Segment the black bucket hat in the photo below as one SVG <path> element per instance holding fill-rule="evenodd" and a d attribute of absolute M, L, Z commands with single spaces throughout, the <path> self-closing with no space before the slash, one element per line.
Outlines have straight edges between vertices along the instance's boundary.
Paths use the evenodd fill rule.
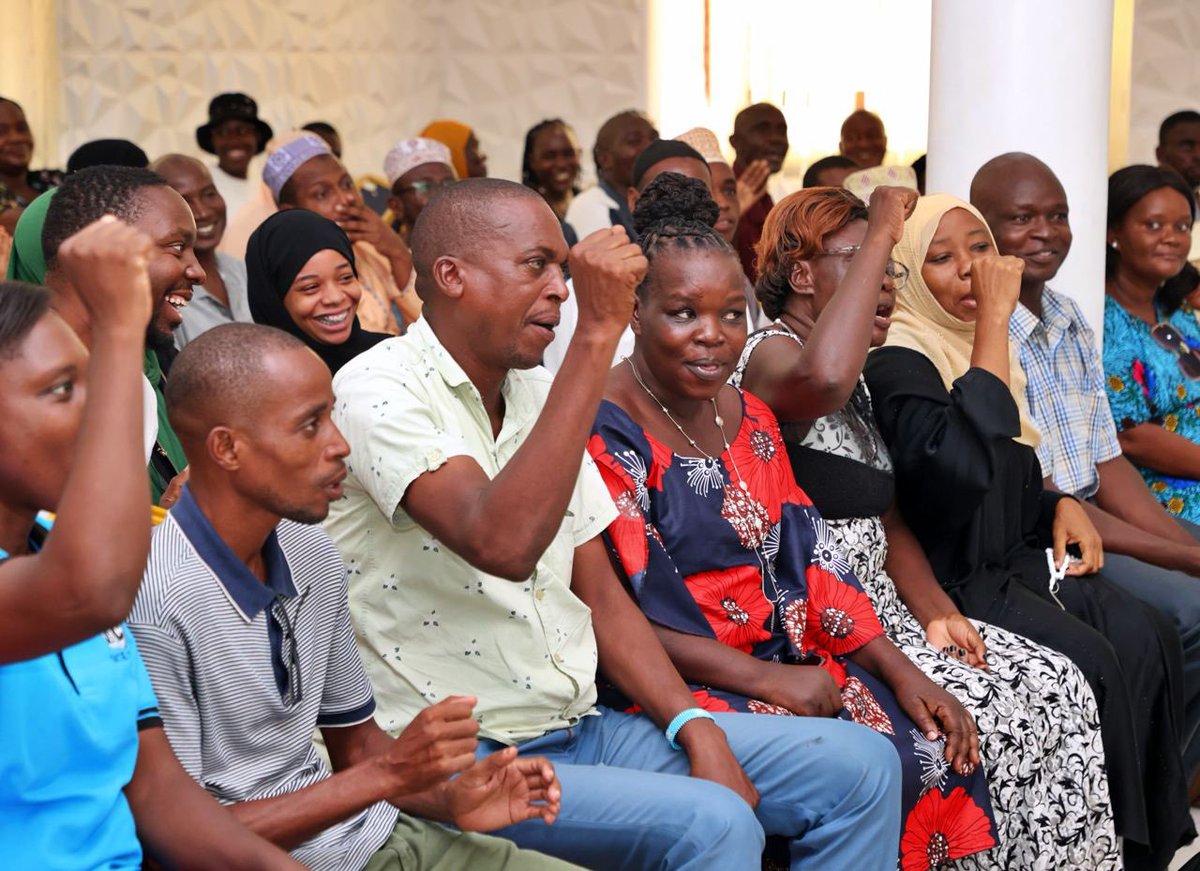
<path fill-rule="evenodd" d="M 258 134 L 258 144 L 256 153 L 260 153 L 265 149 L 267 141 L 273 137 L 273 131 L 270 125 L 258 118 L 257 104 L 251 97 L 240 93 L 223 93 L 213 98 L 208 107 L 209 121 L 196 129 L 196 136 L 199 147 L 206 152 L 216 154 L 212 141 L 212 131 L 214 127 L 228 120 L 239 120 L 254 124 Z"/>

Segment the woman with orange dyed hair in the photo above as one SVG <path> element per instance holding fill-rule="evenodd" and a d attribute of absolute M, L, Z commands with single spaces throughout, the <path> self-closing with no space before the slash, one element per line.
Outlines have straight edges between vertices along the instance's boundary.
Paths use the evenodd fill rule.
<path fill-rule="evenodd" d="M 957 697 L 975 718 L 1001 845 L 989 858 L 1006 868 L 1119 868 L 1120 857 L 1106 779 L 1096 703 L 1082 673 L 1065 657 L 1004 629 L 965 618 L 939 585 L 919 544 L 894 509 L 894 474 L 861 375 L 867 352 L 885 341 L 896 296 L 906 283 L 908 272 L 889 258 L 916 194 L 896 188 L 877 188 L 869 211 L 855 196 L 840 188 L 813 188 L 794 193 L 779 203 L 767 219 L 758 248 L 758 297 L 773 326 L 749 336 L 734 382 L 764 399 L 777 415 L 796 480 L 813 501 L 871 600 L 888 637 L 930 678 Z M 915 817 L 908 821 L 902 842 L 903 868 L 924 868 L 920 856 L 936 853 L 935 832 Z"/>

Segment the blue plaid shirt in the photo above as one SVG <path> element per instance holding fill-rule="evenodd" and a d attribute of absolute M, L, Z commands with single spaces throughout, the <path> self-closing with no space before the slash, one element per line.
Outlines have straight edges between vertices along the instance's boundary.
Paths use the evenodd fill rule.
<path fill-rule="evenodd" d="M 1009 335 L 1017 350 L 1028 380 L 1026 392 L 1031 414 L 1043 436 L 1036 453 L 1044 471 L 1063 492 L 1082 499 L 1093 497 L 1100 485 L 1096 465 L 1121 455 L 1116 426 L 1110 410 L 1104 383 L 1104 371 L 1094 336 L 1074 301 L 1047 288 L 1043 291 L 1041 320 L 1019 303 L 1010 321 Z"/>

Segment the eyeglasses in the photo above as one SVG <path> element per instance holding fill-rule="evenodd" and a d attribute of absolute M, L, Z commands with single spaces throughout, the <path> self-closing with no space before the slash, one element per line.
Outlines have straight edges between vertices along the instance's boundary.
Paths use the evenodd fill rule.
<path fill-rule="evenodd" d="M 278 595 L 271 603 L 271 613 L 279 628 L 281 635 L 281 646 L 280 653 L 283 665 L 287 675 L 286 700 L 289 707 L 293 707 L 301 702 L 303 698 L 301 672 L 298 656 L 296 638 L 293 624 L 285 608 L 285 599 Z"/>
<path fill-rule="evenodd" d="M 894 289 L 898 291 L 904 287 L 909 277 L 909 271 L 907 267 L 897 261 L 890 259 L 886 263 L 884 274 L 892 280 Z M 859 244 L 821 251 L 821 256 L 852 257 L 862 249 Z"/>
<path fill-rule="evenodd" d="M 458 179 L 449 178 L 439 181 L 416 181 L 409 185 L 404 186 L 399 189 L 398 193 L 402 195 L 408 193 L 426 194 L 444 187 L 455 183 Z"/>
<path fill-rule="evenodd" d="M 1200 380 L 1200 354 L 1183 339 L 1173 326 L 1165 322 L 1160 322 L 1151 327 L 1151 335 L 1159 346 L 1175 355 L 1180 372 L 1189 380 Z"/>

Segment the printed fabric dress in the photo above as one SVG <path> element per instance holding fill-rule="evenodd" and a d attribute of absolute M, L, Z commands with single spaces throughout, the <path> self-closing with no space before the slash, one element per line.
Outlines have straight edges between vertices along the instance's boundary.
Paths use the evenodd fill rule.
<path fill-rule="evenodd" d="M 944 759 L 944 739 L 929 741 L 904 713 L 888 687 L 846 657 L 884 633 L 874 611 L 827 526 L 794 479 L 776 421 L 769 409 L 752 395 L 743 394 L 744 422 L 720 458 L 678 456 L 647 433 L 614 403 L 602 401 L 588 446 L 620 513 L 604 535 L 638 604 L 653 622 L 679 632 L 712 638 L 760 659 L 826 668 L 841 689 L 844 718 L 873 728 L 894 742 L 903 769 L 900 859 L 903 871 L 924 871 L 996 847 L 997 835 L 983 767 L 967 777 L 955 773 Z M 698 704 L 708 710 L 790 714 L 785 708 L 710 687 L 692 685 Z"/>
<path fill-rule="evenodd" d="M 1162 346 L 1153 338 L 1150 325 L 1130 314 L 1116 301 L 1106 295 L 1105 304 L 1103 358 L 1109 402 L 1119 431 L 1150 422 L 1200 445 L 1200 380 L 1191 380 L 1182 373 L 1176 351 Z M 1169 513 L 1193 523 L 1200 523 L 1200 480 L 1164 476 L 1144 466 L 1138 469 L 1156 497 Z M 1186 304 L 1167 318 L 1160 318 L 1160 323 L 1168 323 L 1190 348 L 1200 351 L 1200 326 L 1191 308 Z"/>
<path fill-rule="evenodd" d="M 1082 673 L 1067 657 L 1000 627 L 972 620 L 987 647 L 988 670 L 976 669 L 929 646 L 922 626 L 903 602 L 884 566 L 889 551 L 881 517 L 892 505 L 895 491 L 891 460 L 875 422 L 867 387 L 862 378 L 846 407 L 803 428 L 783 423 L 779 425 L 797 482 L 819 509 L 832 535 L 870 599 L 888 638 L 933 681 L 953 694 L 976 718 L 1000 840 L 999 850 L 961 862 L 964 868 L 977 859 L 977 867 L 1047 871 L 1067 868 L 1120 869 L 1122 856 L 1115 833 L 1096 701 Z M 803 344 L 795 335 L 785 329 L 771 328 L 750 335 L 732 383 L 739 387 L 744 368 L 760 341 L 771 336 L 784 336 Z"/>

